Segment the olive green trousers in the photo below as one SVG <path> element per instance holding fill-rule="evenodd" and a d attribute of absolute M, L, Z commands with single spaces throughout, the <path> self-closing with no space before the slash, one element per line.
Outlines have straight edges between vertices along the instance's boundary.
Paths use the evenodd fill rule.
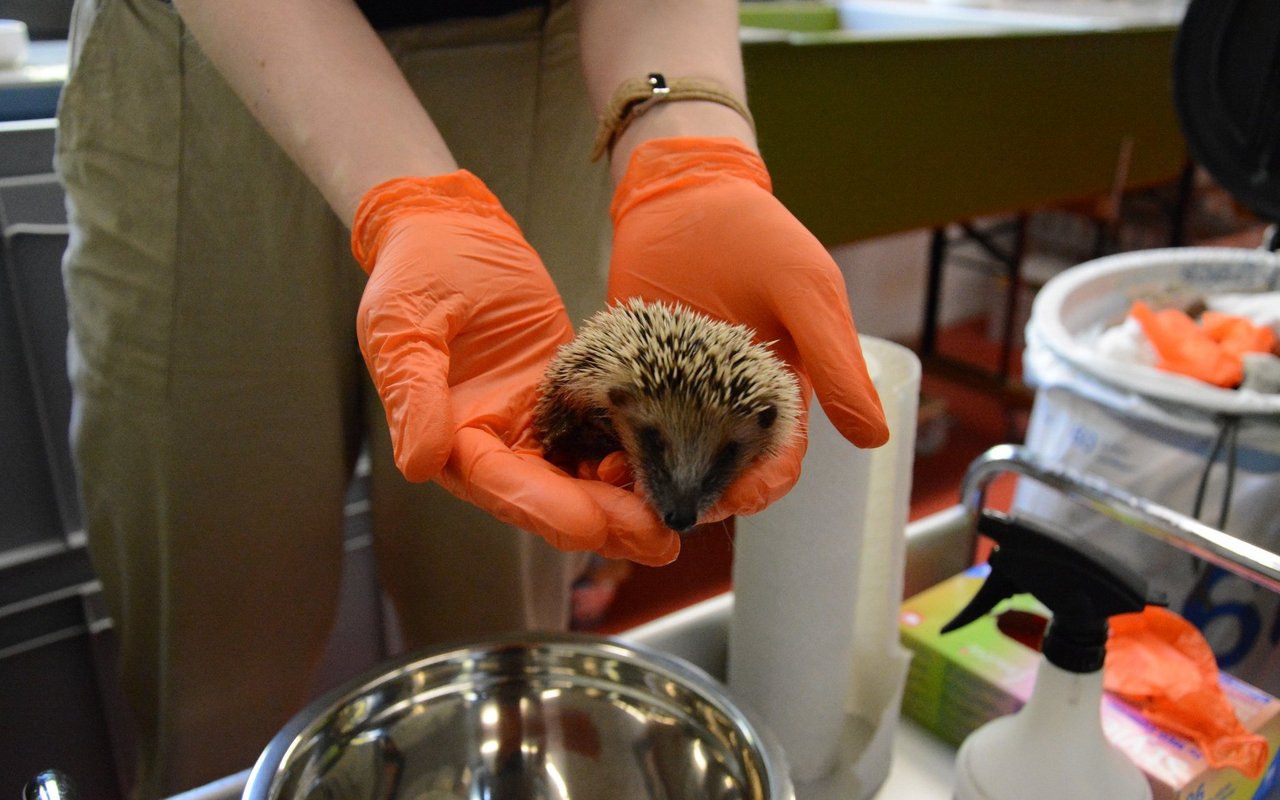
<path fill-rule="evenodd" d="M 69 354 L 74 396 L 72 435 L 92 556 L 120 639 L 123 687 L 136 715 L 141 754 L 136 797 L 162 797 L 249 767 L 270 737 L 306 701 L 335 616 L 343 556 L 343 496 L 361 447 L 369 449 L 373 541 L 380 582 L 393 603 L 407 647 L 511 629 L 565 627 L 569 587 L 583 563 L 452 498 L 434 484 L 410 485 L 395 471 L 382 408 L 363 367 L 354 336 L 354 317 L 365 277 L 349 255 L 348 230 L 224 84 L 171 7 L 157 0 L 78 0 L 72 36 L 73 68 L 59 110 L 58 169 L 66 188 L 73 233 L 65 264 L 72 335 Z M 587 160 L 594 129 L 580 71 L 572 15 L 566 3 L 494 19 L 455 21 L 388 32 L 384 38 L 460 161 L 493 188 L 546 262 L 575 321 L 603 305 L 607 249 L 608 174 Z"/>

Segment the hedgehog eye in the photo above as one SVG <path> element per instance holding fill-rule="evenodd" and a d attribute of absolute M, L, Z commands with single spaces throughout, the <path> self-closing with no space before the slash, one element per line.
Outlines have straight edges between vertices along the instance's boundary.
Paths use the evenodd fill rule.
<path fill-rule="evenodd" d="M 660 431 L 654 427 L 643 427 L 636 430 L 636 435 L 642 451 L 648 454 L 656 456 L 664 451 L 665 447 L 665 441 Z"/>
<path fill-rule="evenodd" d="M 771 405 L 760 411 L 757 417 L 758 426 L 762 429 L 769 429 L 776 421 L 778 414 L 777 408 Z"/>
<path fill-rule="evenodd" d="M 621 386 L 615 386 L 607 390 L 607 398 L 612 405 L 617 408 L 624 408 L 632 402 L 634 398 L 633 394 L 628 388 Z"/>
<path fill-rule="evenodd" d="M 735 441 L 728 441 L 720 450 L 717 454 L 713 463 L 711 471 L 714 474 L 722 474 L 728 472 L 733 467 L 737 460 L 740 449 L 739 443 Z"/>

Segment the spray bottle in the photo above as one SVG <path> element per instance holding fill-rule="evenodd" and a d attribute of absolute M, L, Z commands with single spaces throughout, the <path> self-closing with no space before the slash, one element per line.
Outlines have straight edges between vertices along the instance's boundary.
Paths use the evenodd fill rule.
<path fill-rule="evenodd" d="M 1052 612 L 1032 695 L 1017 713 L 991 721 L 967 737 L 958 751 L 955 800 L 1076 800 L 1084 797 L 1114 800 L 1150 800 L 1152 793 L 1144 773 L 1104 737 L 1101 720 L 1104 660 L 1109 616 L 1140 611 L 1147 605 L 1147 580 L 1111 556 L 1044 523 L 983 510 L 977 528 L 997 543 L 989 560 L 991 574 L 970 603 L 942 629 L 944 633 L 963 627 L 985 615 L 1000 602 L 1018 593 L 1031 593 Z"/>

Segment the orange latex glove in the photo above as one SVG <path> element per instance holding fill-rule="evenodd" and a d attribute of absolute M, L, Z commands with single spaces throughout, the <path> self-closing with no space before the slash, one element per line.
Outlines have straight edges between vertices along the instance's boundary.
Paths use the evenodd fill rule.
<path fill-rule="evenodd" d="M 537 384 L 557 347 L 573 337 L 573 329 L 548 273 L 498 200 L 475 175 L 461 171 L 431 178 L 400 178 L 376 186 L 363 197 L 353 224 L 352 251 L 369 276 L 356 319 L 359 344 L 386 411 L 397 465 L 410 481 L 437 480 L 445 489 L 508 523 L 539 534 L 560 550 L 591 550 L 652 565 L 670 562 L 679 552 L 679 537 L 663 526 L 638 496 L 604 482 L 570 477 L 543 460 L 530 428 Z"/>
<path fill-rule="evenodd" d="M 1243 317 L 1214 311 L 1205 311 L 1200 318 L 1200 326 L 1213 341 L 1217 342 L 1223 351 L 1233 358 L 1242 358 L 1244 354 L 1252 352 L 1265 353 L 1273 351 L 1276 341 L 1275 332 L 1269 327 L 1258 325 Z"/>
<path fill-rule="evenodd" d="M 1149 606 L 1142 612 L 1111 617 L 1104 673 L 1104 689 L 1135 705 L 1151 723 L 1195 742 L 1211 767 L 1229 766 L 1256 780 L 1266 766 L 1268 745 L 1264 737 L 1250 732 L 1241 724 L 1219 686 L 1217 662 L 1199 630 L 1181 616 L 1160 607 Z"/>
<path fill-rule="evenodd" d="M 1242 357 L 1245 352 L 1268 352 L 1274 344 L 1275 334 L 1268 328 L 1254 325 L 1244 318 L 1206 311 L 1199 324 L 1183 311 L 1176 309 L 1153 310 L 1141 301 L 1136 301 L 1129 312 L 1138 322 L 1159 356 L 1158 368 L 1193 377 L 1216 386 L 1232 389 L 1241 383 L 1244 374 Z"/>
<path fill-rule="evenodd" d="M 611 302 L 630 297 L 677 302 L 713 317 L 748 326 L 794 369 L 801 383 L 806 412 L 811 386 L 834 425 L 851 442 L 862 447 L 878 447 L 888 439 L 887 422 L 861 353 L 842 275 L 823 245 L 772 195 L 770 178 L 761 157 L 734 138 L 682 138 L 654 139 L 635 148 L 612 203 L 614 238 L 608 294 Z M 734 514 L 753 514 L 786 493 L 798 479 L 806 441 L 801 437 L 789 451 L 755 464 L 734 482 L 701 522 L 712 522 Z"/>

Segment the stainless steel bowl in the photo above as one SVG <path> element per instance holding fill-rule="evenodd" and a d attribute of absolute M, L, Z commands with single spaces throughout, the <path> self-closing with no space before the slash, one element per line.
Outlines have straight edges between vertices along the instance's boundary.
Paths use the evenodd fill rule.
<path fill-rule="evenodd" d="M 471 644 L 405 658 L 322 698 L 301 712 L 271 741 L 251 773 L 244 794 L 245 800 L 349 799 L 620 800 L 794 800 L 784 756 L 764 729 L 725 695 L 724 687 L 687 662 L 622 641 L 591 636 L 526 636 Z"/>

